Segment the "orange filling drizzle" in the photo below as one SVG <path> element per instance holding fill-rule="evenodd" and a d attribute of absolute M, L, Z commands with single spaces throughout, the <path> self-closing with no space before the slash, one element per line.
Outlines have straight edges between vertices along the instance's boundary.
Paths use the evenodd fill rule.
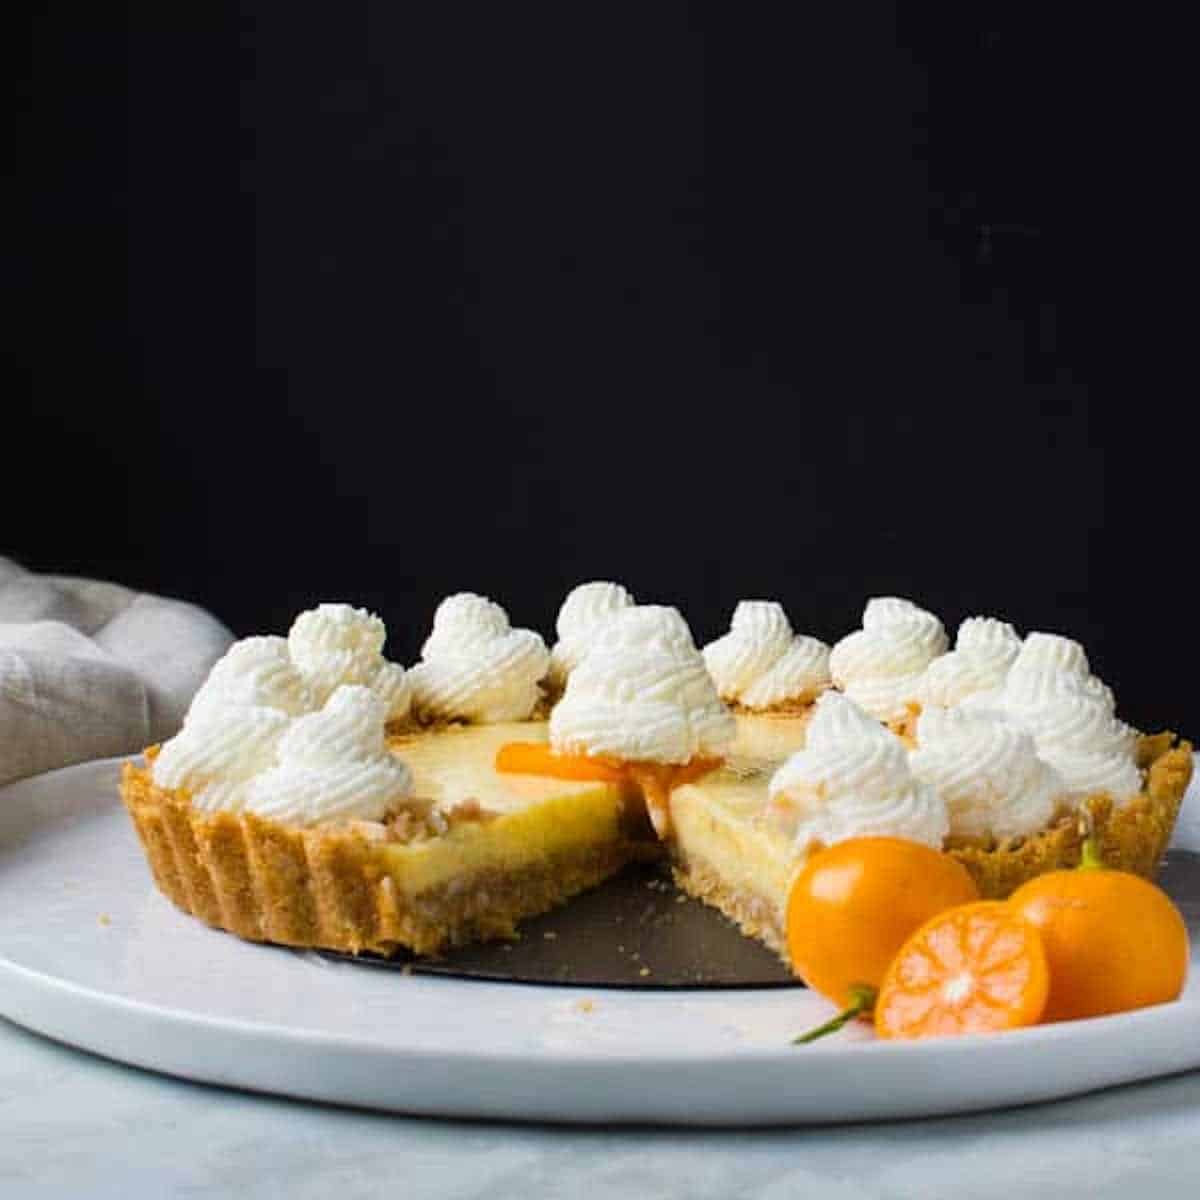
<path fill-rule="evenodd" d="M 721 766 L 723 759 L 698 757 L 685 764 L 664 764 L 648 762 L 626 762 L 606 757 L 555 753 L 547 743 L 515 742 L 503 745 L 498 751 L 495 762 L 496 770 L 504 773 L 529 774 L 576 781 L 587 780 L 634 784 L 644 796 L 651 821 L 661 836 L 669 829 L 669 796 L 674 788 L 697 780 Z"/>

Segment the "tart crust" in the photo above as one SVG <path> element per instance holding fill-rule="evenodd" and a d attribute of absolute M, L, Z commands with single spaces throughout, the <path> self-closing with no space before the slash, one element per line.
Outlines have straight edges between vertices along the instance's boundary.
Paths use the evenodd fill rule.
<path fill-rule="evenodd" d="M 573 796 L 574 811 L 591 814 L 576 835 L 537 859 L 503 868 L 478 855 L 472 867 L 413 886 L 407 859 L 434 845 L 485 845 L 493 816 L 465 803 L 432 823 L 417 810 L 403 814 L 391 829 L 363 823 L 300 829 L 245 813 L 205 812 L 192 807 L 186 794 L 156 787 L 148 767 L 125 763 L 119 792 L 137 831 L 158 888 L 179 908 L 215 927 L 253 941 L 391 955 L 402 947 L 426 955 L 474 940 L 513 937 L 519 920 L 544 912 L 618 872 L 626 863 L 659 858 L 662 847 L 648 838 L 644 811 L 598 787 L 595 803 Z M 1036 875 L 1078 864 L 1086 830 L 1095 832 L 1105 864 L 1152 879 L 1164 853 L 1193 770 L 1191 744 L 1167 732 L 1140 738 L 1137 758 L 1147 777 L 1142 793 L 1120 807 L 1098 794 L 1039 834 L 998 844 L 960 841 L 947 850 L 972 873 L 983 897 L 1002 898 Z M 728 885 L 714 866 L 674 846 L 674 875 L 679 888 L 726 913 L 746 932 L 786 958 L 783 920 L 786 898 Z"/>
<path fill-rule="evenodd" d="M 1090 830 L 1096 836 L 1103 864 L 1153 880 L 1168 845 L 1181 804 L 1193 773 L 1192 745 L 1169 731 L 1140 737 L 1137 750 L 1138 764 L 1146 773 L 1143 791 L 1126 803 L 1116 807 L 1109 796 L 1101 794 L 1086 797 L 1077 810 L 1058 819 L 1053 825 L 1033 836 L 996 843 L 952 839 L 946 849 L 971 872 L 984 898 L 1004 898 L 1025 882 L 1048 871 L 1078 866 L 1082 844 Z"/>
<path fill-rule="evenodd" d="M 598 788 L 592 797 L 573 797 L 580 828 L 541 857 L 505 869 L 487 857 L 486 846 L 492 819 L 466 804 L 446 815 L 444 833 L 424 827 L 418 816 L 412 841 L 389 839 L 387 828 L 362 823 L 298 829 L 248 813 L 206 812 L 193 808 L 186 795 L 155 786 L 149 768 L 125 763 L 119 792 L 135 827 L 159 890 L 181 909 L 212 926 L 253 941 L 389 955 L 404 947 L 418 954 L 436 954 L 448 947 L 484 939 L 513 937 L 519 920 L 542 913 L 610 877 L 631 861 L 657 857 L 660 852 L 638 821 L 608 789 Z M 420 884 L 421 858 L 443 845 L 448 856 L 473 843 L 484 848 L 474 865 Z"/>
<path fill-rule="evenodd" d="M 747 706 L 738 700 L 726 700 L 725 704 L 735 715 L 755 717 L 803 718 L 806 722 L 811 716 L 817 702 L 827 688 L 822 687 L 778 703 L 762 707 Z"/>

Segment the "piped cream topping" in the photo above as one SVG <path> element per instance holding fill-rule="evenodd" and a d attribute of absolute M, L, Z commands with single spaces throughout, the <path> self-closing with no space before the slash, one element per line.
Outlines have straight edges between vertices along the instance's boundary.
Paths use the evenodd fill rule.
<path fill-rule="evenodd" d="M 947 804 L 952 836 L 1005 839 L 1032 834 L 1046 827 L 1069 790 L 1063 778 L 1039 756 L 1033 737 L 1023 729 L 997 716 L 971 714 L 960 709 L 924 708 L 917 724 L 917 748 L 909 755 L 913 776 L 933 787 Z"/>
<path fill-rule="evenodd" d="M 550 679 L 560 687 L 596 641 L 606 624 L 618 613 L 636 604 L 632 594 L 620 584 L 602 581 L 593 581 L 576 586 L 566 597 L 560 609 L 556 623 L 557 641 L 551 653 Z"/>
<path fill-rule="evenodd" d="M 208 811 L 220 810 L 239 811 L 244 808 L 247 788 L 254 777 L 274 764 L 277 747 L 291 720 L 289 714 L 276 708 L 261 706 L 232 706 L 226 709 L 204 706 L 198 711 L 190 711 L 180 732 L 163 744 L 153 763 L 152 778 L 160 788 L 188 791 L 193 806 Z"/>
<path fill-rule="evenodd" d="M 1004 704 L 1011 710 L 1042 708 L 1064 696 L 1082 696 L 1094 702 L 1111 714 L 1115 708 L 1115 698 L 1110 688 L 1090 671 L 1090 665 L 1082 644 L 1060 635 L 1032 632 L 1025 640 L 1004 682 Z"/>
<path fill-rule="evenodd" d="M 1115 717 L 1113 692 L 1091 672 L 1086 654 L 1080 643 L 1058 635 L 1031 633 L 1025 640 L 1000 689 L 969 697 L 962 707 L 969 712 L 997 712 L 1032 736 L 1039 756 L 1059 773 L 1070 791 L 1083 795 L 1105 792 L 1118 804 L 1140 793 L 1143 779 L 1136 763 L 1137 731 Z"/>
<path fill-rule="evenodd" d="M 446 597 L 436 610 L 432 631 L 422 649 L 422 661 L 409 671 L 415 712 L 424 720 L 458 720 L 481 723 L 528 720 L 541 698 L 539 682 L 546 676 L 550 658 L 542 637 L 532 630 L 512 628 L 504 608 L 489 599 L 469 592 Z"/>
<path fill-rule="evenodd" d="M 619 611 L 600 631 L 594 643 L 569 676 L 565 693 L 550 715 L 550 741 L 556 752 L 611 757 L 624 761 L 684 764 L 697 757 L 720 757 L 736 737 L 736 723 L 720 699 L 684 619 L 674 607 L 636 606 Z"/>
<path fill-rule="evenodd" d="M 207 811 L 255 811 L 295 825 L 342 819 L 377 820 L 405 799 L 412 785 L 408 769 L 385 750 L 385 724 L 408 711 L 409 691 L 404 669 L 381 658 L 385 631 L 378 617 L 347 605 L 323 605 L 298 617 L 288 638 L 254 636 L 235 643 L 214 668 L 192 702 L 180 732 L 161 747 L 151 770 L 157 786 L 187 792 L 194 807 Z"/>
<path fill-rule="evenodd" d="M 185 721 L 191 722 L 207 715 L 224 713 L 231 709 L 254 708 L 260 707 L 275 710 L 287 715 L 298 715 L 311 709 L 315 703 L 313 685 L 299 670 L 290 656 L 288 639 L 276 636 L 254 636 L 236 641 L 213 667 L 204 683 L 192 699 Z"/>
<path fill-rule="evenodd" d="M 752 710 L 762 710 L 812 699 L 830 684 L 829 647 L 814 637 L 795 634 L 782 606 L 772 601 L 741 601 L 734 611 L 729 632 L 706 646 L 701 653 L 722 699 Z"/>
<path fill-rule="evenodd" d="M 276 764 L 252 777 L 244 791 L 243 809 L 280 822 L 304 826 L 320 822 L 352 819 L 377 821 L 400 805 L 412 789 L 410 768 L 387 751 L 384 734 L 386 712 L 383 702 L 369 687 L 345 684 L 336 688 L 322 709 L 294 719 L 276 745 Z"/>
<path fill-rule="evenodd" d="M 862 628 L 841 639 L 832 649 L 829 665 L 833 681 L 847 696 L 877 719 L 885 722 L 902 719 L 907 714 L 909 704 L 917 702 L 919 683 L 929 664 L 946 650 L 948 642 L 940 619 L 907 600 L 893 597 L 877 597 L 867 601 L 862 620 Z"/>
<path fill-rule="evenodd" d="M 1021 639 L 1010 623 L 987 617 L 972 617 L 963 621 L 958 630 L 954 650 L 931 660 L 916 686 L 916 699 L 923 706 L 949 707 L 960 703 L 970 695 L 989 691 L 1002 686 L 1012 664 L 1021 648 Z"/>
<path fill-rule="evenodd" d="M 798 849 L 834 844 L 858 836 L 889 836 L 903 838 L 940 848 L 950 826 L 946 805 L 933 788 L 913 776 L 905 749 L 899 739 L 846 697 L 830 691 L 819 699 L 807 732 L 806 746 L 780 765 L 769 783 L 771 821 L 791 836 Z"/>
<path fill-rule="evenodd" d="M 317 707 L 323 705 L 338 687 L 355 683 L 370 688 L 384 703 L 387 721 L 395 721 L 407 716 L 411 701 L 411 687 L 406 673 L 400 665 L 383 659 L 382 650 L 386 637 L 386 627 L 380 618 L 364 609 L 341 603 L 325 603 L 298 615 L 289 632 L 287 641 L 290 658 L 312 691 L 312 703 Z"/>

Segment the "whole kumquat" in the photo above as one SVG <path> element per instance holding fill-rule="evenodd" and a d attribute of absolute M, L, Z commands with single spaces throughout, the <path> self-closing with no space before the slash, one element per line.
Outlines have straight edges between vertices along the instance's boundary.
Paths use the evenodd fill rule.
<path fill-rule="evenodd" d="M 1100 1016 L 1175 1000 L 1182 992 L 1188 968 L 1189 940 L 1185 922 L 1178 909 L 1160 888 L 1135 874 L 1103 868 L 1091 839 L 1086 840 L 1079 868 L 1050 872 L 1023 885 L 1010 896 L 1008 904 L 1039 929 L 1050 966 L 1050 992 L 1043 1020 L 1054 1021 Z"/>
<path fill-rule="evenodd" d="M 880 1037 L 891 1039 L 1002 1031 L 1035 1024 L 1041 1018 L 1050 990 L 1050 971 L 1039 931 L 1005 902 L 981 901 L 945 911 L 924 924 L 900 949 L 884 977 L 874 1008 L 876 1030 Z"/>
<path fill-rule="evenodd" d="M 969 873 L 955 860 L 920 843 L 891 837 L 860 837 L 838 843 L 812 855 L 793 884 L 787 908 L 787 943 L 794 971 L 806 984 L 845 1009 L 836 1019 L 796 1039 L 800 1043 L 816 1040 L 860 1016 L 869 1017 L 876 993 L 895 954 L 910 935 L 929 918 L 949 908 L 978 899 L 977 888 Z"/>

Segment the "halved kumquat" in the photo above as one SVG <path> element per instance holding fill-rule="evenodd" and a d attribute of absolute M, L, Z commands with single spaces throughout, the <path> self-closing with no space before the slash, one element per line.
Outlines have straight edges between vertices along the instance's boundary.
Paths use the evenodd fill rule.
<path fill-rule="evenodd" d="M 875 1027 L 880 1037 L 892 1039 L 995 1032 L 1033 1025 L 1041 1018 L 1050 990 L 1050 974 L 1044 947 L 1037 929 L 1003 901 L 981 901 L 948 910 L 925 923 L 901 948 L 886 973 L 875 1004 Z"/>

